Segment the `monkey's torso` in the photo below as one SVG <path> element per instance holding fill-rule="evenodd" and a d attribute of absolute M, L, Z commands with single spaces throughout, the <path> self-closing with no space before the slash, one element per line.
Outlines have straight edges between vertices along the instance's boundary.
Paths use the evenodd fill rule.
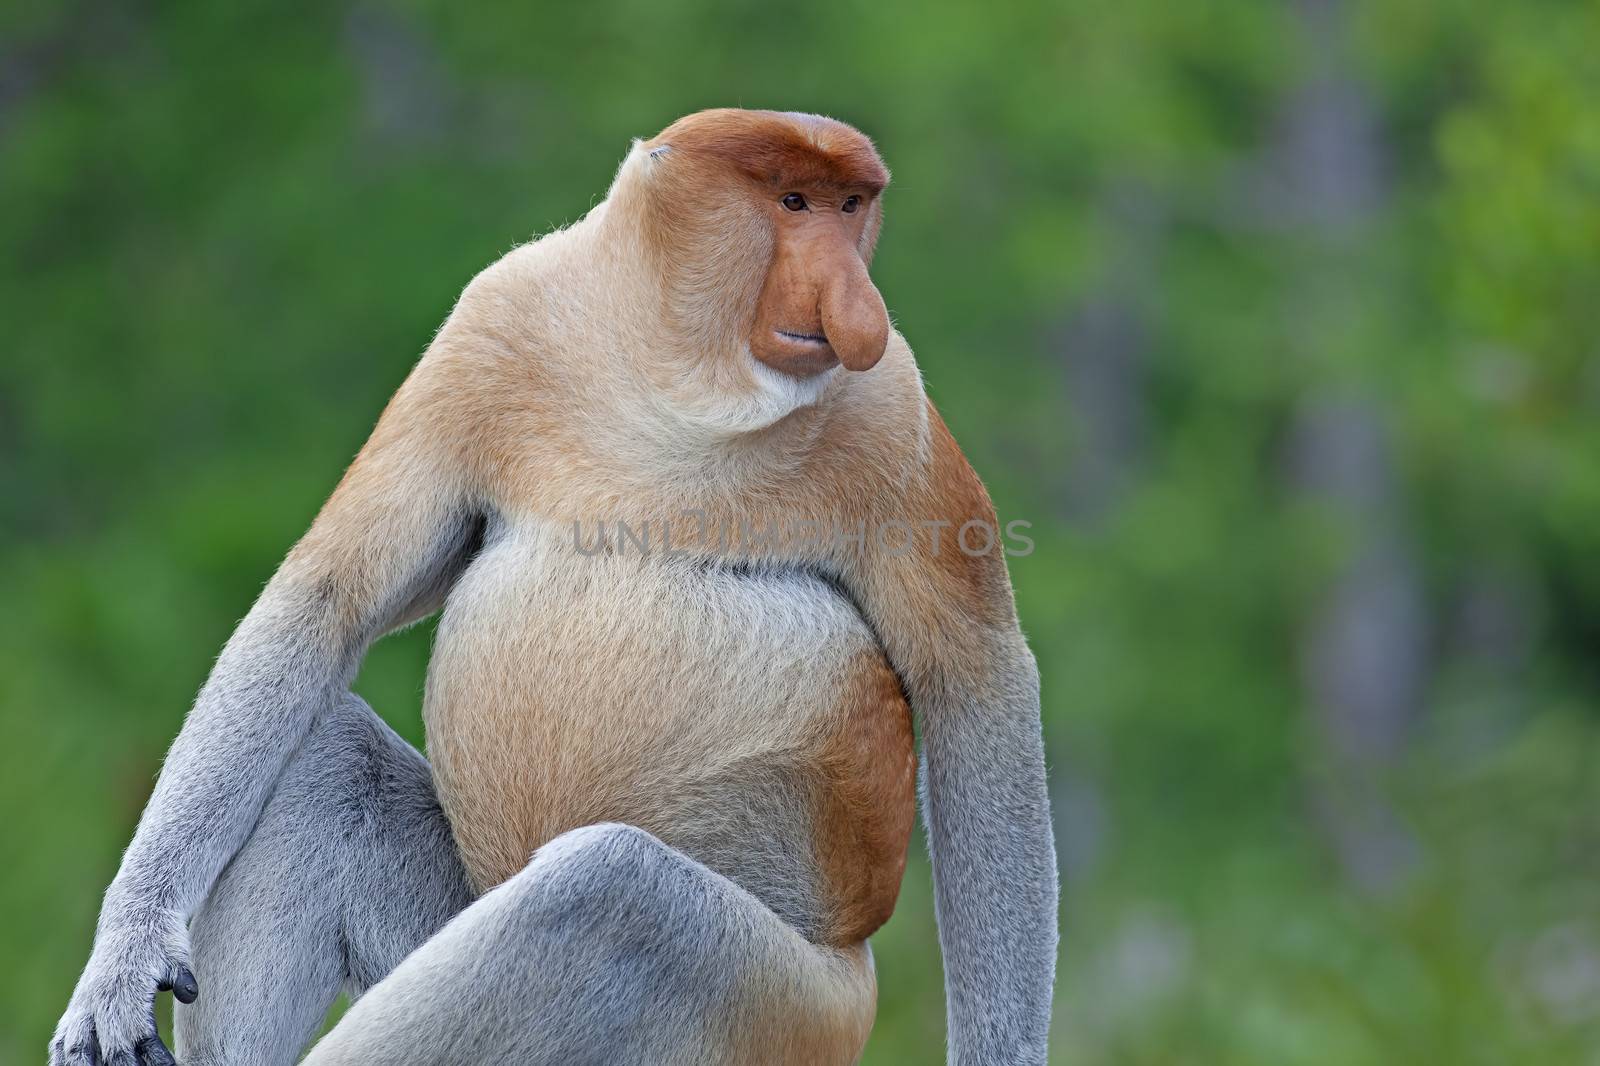
<path fill-rule="evenodd" d="M 909 710 L 897 677 L 856 608 L 833 586 L 806 571 L 722 566 L 623 545 L 612 554 L 591 554 L 598 530 L 532 519 L 499 518 L 447 600 L 430 669 L 425 713 L 431 762 L 467 868 L 483 890 L 521 870 L 537 847 L 570 828 L 611 820 L 642 827 L 744 887 L 816 943 L 857 944 L 888 918 L 898 893 L 914 811 L 915 760 Z"/>

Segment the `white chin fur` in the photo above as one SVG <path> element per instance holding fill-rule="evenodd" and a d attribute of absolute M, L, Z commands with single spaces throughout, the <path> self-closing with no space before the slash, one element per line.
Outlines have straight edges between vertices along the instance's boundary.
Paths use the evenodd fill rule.
<path fill-rule="evenodd" d="M 806 378 L 798 378 L 778 371 L 751 356 L 750 361 L 760 394 L 782 412 L 775 417 L 781 417 L 796 409 L 817 403 L 827 386 L 842 368 L 838 365 Z"/>
<path fill-rule="evenodd" d="M 710 400 L 700 395 L 682 406 L 674 405 L 680 417 L 716 435 L 739 434 L 757 431 L 773 424 L 800 408 L 817 404 L 842 368 L 838 365 L 808 378 L 797 378 L 777 371 L 760 362 L 746 351 L 744 358 L 750 374 L 748 391 L 742 390 L 732 395 L 724 394 Z"/>

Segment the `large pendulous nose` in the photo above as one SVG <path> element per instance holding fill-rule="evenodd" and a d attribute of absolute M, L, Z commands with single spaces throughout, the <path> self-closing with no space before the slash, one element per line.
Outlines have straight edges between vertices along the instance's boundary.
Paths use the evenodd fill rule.
<path fill-rule="evenodd" d="M 886 307 L 880 294 L 871 280 L 865 264 L 852 246 L 842 243 L 830 258 L 835 259 L 822 270 L 824 280 L 820 296 L 820 314 L 823 331 L 831 347 L 842 365 L 849 370 L 860 371 L 872 368 L 883 356 L 888 340 L 889 323 Z"/>

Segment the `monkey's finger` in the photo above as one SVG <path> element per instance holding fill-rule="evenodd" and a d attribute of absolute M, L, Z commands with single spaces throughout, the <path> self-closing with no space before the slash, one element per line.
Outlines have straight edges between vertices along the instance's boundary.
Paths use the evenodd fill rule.
<path fill-rule="evenodd" d="M 176 1000 L 184 1004 L 191 1004 L 198 998 L 198 987 L 196 979 L 187 966 L 180 964 L 174 968 L 170 982 L 165 982 L 158 987 L 165 989 L 170 988 Z"/>
<path fill-rule="evenodd" d="M 143 1066 L 176 1066 L 175 1059 L 157 1034 L 146 1038 L 137 1045 L 138 1056 Z"/>
<path fill-rule="evenodd" d="M 60 1038 L 52 1045 L 51 1066 L 101 1066 L 102 1060 L 99 1052 L 98 1039 L 94 1028 L 91 1024 L 84 1034 L 76 1039 Z"/>
<path fill-rule="evenodd" d="M 161 980 L 157 985 L 157 991 L 172 991 L 176 999 L 182 1003 L 191 1003 L 197 998 L 198 992 L 197 982 L 186 966 L 179 964 L 169 971 L 169 976 Z"/>
<path fill-rule="evenodd" d="M 68 1047 L 60 1045 L 51 1048 L 50 1066 L 102 1066 L 96 1043 L 91 1043 Z"/>

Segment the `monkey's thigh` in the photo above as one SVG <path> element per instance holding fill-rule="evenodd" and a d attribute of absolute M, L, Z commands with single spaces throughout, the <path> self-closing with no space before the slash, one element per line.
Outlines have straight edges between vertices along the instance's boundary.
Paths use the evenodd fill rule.
<path fill-rule="evenodd" d="M 311 1052 L 304 1066 L 358 1064 L 656 1064 L 851 1063 L 866 1041 L 875 1005 L 875 983 L 866 944 L 838 950 L 811 945 L 748 892 L 636 827 L 605 823 L 571 831 L 541 848 L 524 870 L 471 905 L 369 992 Z"/>
<path fill-rule="evenodd" d="M 469 903 L 471 895 L 446 821 L 436 800 L 427 762 L 357 697 L 347 692 L 325 710 L 286 767 L 249 838 L 218 881 L 191 923 L 192 967 L 200 988 L 199 1000 L 174 1012 L 178 1058 L 187 1066 L 275 1066 L 294 1062 L 315 1034 L 341 984 L 356 993 L 373 984 Z"/>

